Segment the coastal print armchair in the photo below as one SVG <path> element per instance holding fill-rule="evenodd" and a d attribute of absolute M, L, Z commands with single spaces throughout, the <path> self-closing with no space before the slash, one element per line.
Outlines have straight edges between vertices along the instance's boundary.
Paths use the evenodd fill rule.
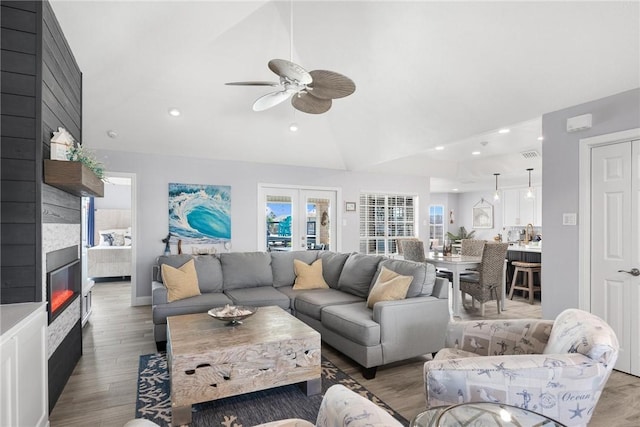
<path fill-rule="evenodd" d="M 535 319 L 497 320 L 486 320 L 455 322 L 449 324 L 445 343 L 447 347 L 438 352 L 434 360 L 424 363 L 424 373 L 427 407 L 484 401 L 508 404 L 537 412 L 569 426 L 580 426 L 587 425 L 618 357 L 619 345 L 615 333 L 607 323 L 593 314 L 577 309 L 567 309 L 558 315 L 555 321 Z"/>

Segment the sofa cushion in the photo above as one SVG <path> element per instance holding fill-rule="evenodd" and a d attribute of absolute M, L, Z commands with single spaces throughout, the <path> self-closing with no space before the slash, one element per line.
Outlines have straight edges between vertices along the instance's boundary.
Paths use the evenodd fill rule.
<path fill-rule="evenodd" d="M 165 324 L 167 316 L 171 316 L 198 313 L 205 313 L 211 308 L 223 306 L 227 304 L 233 304 L 232 300 L 222 293 L 204 293 L 198 296 L 187 298 L 167 304 L 156 305 L 152 307 L 153 324 Z"/>
<path fill-rule="evenodd" d="M 407 291 L 413 279 L 413 276 L 403 276 L 382 266 L 381 269 L 367 299 L 367 307 L 372 309 L 376 302 L 383 301 L 389 301 L 406 299 Z"/>
<path fill-rule="evenodd" d="M 273 277 L 271 267 L 271 255 L 267 252 L 238 252 L 236 253 L 221 253 L 220 258 L 223 275 L 223 284 L 224 290 L 265 286 L 271 286 L 273 282 Z"/>
<path fill-rule="evenodd" d="M 165 255 L 157 257 L 156 264 L 159 268 L 158 269 L 158 276 L 154 279 L 162 284 L 164 282 L 162 277 L 161 270 L 162 265 L 166 264 L 172 267 L 177 268 L 185 264 L 189 260 L 193 259 L 193 256 L 185 254 L 179 255 Z"/>
<path fill-rule="evenodd" d="M 380 325 L 372 319 L 373 311 L 367 307 L 365 302 L 328 306 L 322 309 L 322 325 L 327 328 L 359 344 L 366 346 L 380 345 Z"/>
<path fill-rule="evenodd" d="M 332 288 L 337 289 L 340 276 L 345 263 L 350 254 L 346 253 L 338 253 L 326 251 L 322 251 L 318 254 L 318 258 L 322 259 L 323 267 L 323 276 L 327 284 Z"/>
<path fill-rule="evenodd" d="M 290 307 L 293 311 L 295 308 L 295 299 L 303 293 L 308 292 L 315 292 L 315 290 L 304 289 L 302 290 L 294 290 L 292 286 L 282 286 L 275 289 L 279 290 L 278 291 L 287 296 L 290 300 Z"/>
<path fill-rule="evenodd" d="M 333 289 L 318 289 L 298 294 L 295 300 L 295 310 L 317 320 L 321 320 L 321 312 L 323 308 L 330 305 L 343 304 L 347 304 L 364 301 L 365 300 L 352 294 Z"/>
<path fill-rule="evenodd" d="M 346 261 L 342 270 L 338 283 L 338 289 L 363 298 L 367 296 L 379 263 L 385 258 L 381 256 L 368 255 L 357 253 L 352 253 Z"/>
<path fill-rule="evenodd" d="M 276 305 L 287 310 L 290 308 L 290 299 L 285 295 L 272 287 L 265 287 L 261 287 L 237 289 L 225 290 L 225 294 L 237 305 L 262 306 L 269 306 Z"/>
<path fill-rule="evenodd" d="M 401 275 L 414 277 L 407 292 L 407 298 L 419 296 L 428 296 L 432 294 L 435 283 L 436 275 L 435 267 L 431 264 L 404 260 L 396 260 L 386 259 L 380 263 L 378 270 L 376 273 L 376 280 L 382 266 Z"/>
<path fill-rule="evenodd" d="M 202 293 L 213 292 L 222 292 L 223 286 L 223 279 L 220 261 L 215 255 L 196 255 L 196 256 L 184 254 L 178 255 L 158 256 L 156 263 L 161 271 L 161 265 L 166 264 L 176 268 L 182 265 L 191 259 L 194 259 L 196 272 L 197 272 L 199 288 Z M 154 279 L 162 283 L 161 275 Z"/>
<path fill-rule="evenodd" d="M 296 279 L 294 283 L 294 289 L 298 290 L 309 289 L 323 289 L 330 288 L 323 278 L 322 269 L 322 259 L 318 259 L 310 265 L 300 260 L 295 259 L 294 262 L 294 270 L 296 275 Z"/>
<path fill-rule="evenodd" d="M 293 251 L 289 252 L 283 251 L 275 251 L 270 253 L 271 255 L 271 265 L 273 277 L 273 287 L 289 286 L 293 285 L 296 277 L 294 271 L 293 261 L 296 259 L 303 261 L 307 264 L 310 264 L 316 260 L 318 255 L 316 251 Z"/>
<path fill-rule="evenodd" d="M 200 291 L 198 285 L 198 279 L 194 260 L 190 260 L 178 268 L 174 268 L 164 263 L 161 267 L 162 275 L 164 279 L 164 283 L 168 290 L 167 297 L 167 302 L 172 302 L 186 298 L 200 295 Z"/>

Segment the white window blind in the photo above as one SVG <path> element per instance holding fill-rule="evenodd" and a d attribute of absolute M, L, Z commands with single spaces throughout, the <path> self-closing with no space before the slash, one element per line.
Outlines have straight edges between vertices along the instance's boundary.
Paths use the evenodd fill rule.
<path fill-rule="evenodd" d="M 360 252 L 368 254 L 379 254 L 388 255 L 397 253 L 397 237 L 412 237 L 416 236 L 417 196 L 405 195 L 371 194 L 364 193 L 360 195 Z"/>

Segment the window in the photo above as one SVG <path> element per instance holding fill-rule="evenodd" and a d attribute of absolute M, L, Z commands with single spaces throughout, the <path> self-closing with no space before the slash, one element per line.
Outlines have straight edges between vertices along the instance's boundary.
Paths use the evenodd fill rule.
<path fill-rule="evenodd" d="M 440 242 L 444 241 L 444 205 L 431 205 L 429 208 L 430 239 L 436 239 Z"/>
<path fill-rule="evenodd" d="M 417 214 L 415 210 L 417 203 L 417 196 L 374 194 L 360 194 L 360 252 L 368 254 L 380 254 L 389 255 L 397 252 L 397 237 L 415 237 L 416 223 Z"/>

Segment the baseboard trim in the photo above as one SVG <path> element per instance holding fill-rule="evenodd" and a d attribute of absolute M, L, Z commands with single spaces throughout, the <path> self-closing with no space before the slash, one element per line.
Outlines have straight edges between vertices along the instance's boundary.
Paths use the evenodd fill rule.
<path fill-rule="evenodd" d="M 151 305 L 152 301 L 152 300 L 151 296 L 147 296 L 143 297 L 136 297 L 134 301 L 133 302 L 132 306 L 140 306 Z"/>

